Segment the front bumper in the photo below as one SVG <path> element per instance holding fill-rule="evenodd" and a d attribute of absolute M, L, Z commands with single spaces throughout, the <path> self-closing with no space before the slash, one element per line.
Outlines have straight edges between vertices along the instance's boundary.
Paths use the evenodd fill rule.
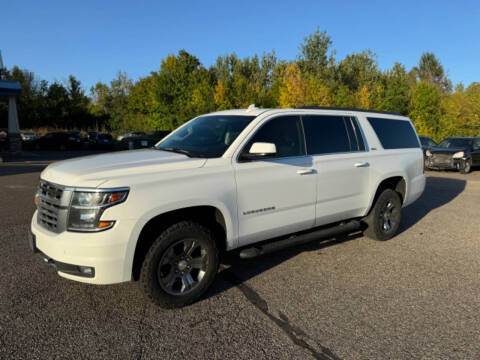
<path fill-rule="evenodd" d="M 54 265 L 59 275 L 66 278 L 82 282 L 97 284 L 112 284 L 131 280 L 131 267 L 132 261 L 128 245 L 131 231 L 134 226 L 133 221 L 124 220 L 116 222 L 114 227 L 106 231 L 95 233 L 80 233 L 64 231 L 60 233 L 54 233 L 37 224 L 37 212 L 35 212 L 31 224 L 31 231 L 33 235 L 30 241 L 30 246 L 34 252 L 39 253 L 47 263 Z M 93 269 L 91 276 L 77 273 L 83 268 L 89 268 Z"/>
<path fill-rule="evenodd" d="M 45 263 L 51 265 L 59 272 L 71 275 L 90 278 L 95 278 L 95 268 L 87 266 L 76 265 L 63 263 L 64 262 L 57 261 L 49 257 L 40 251 L 36 246 L 36 236 L 32 233 L 30 237 L 30 247 L 33 253 L 37 253 L 41 256 Z"/>
<path fill-rule="evenodd" d="M 465 166 L 466 158 L 452 158 L 446 159 L 443 161 L 436 161 L 436 159 L 431 157 L 427 157 L 426 160 L 426 165 L 428 169 L 437 170 L 458 170 Z"/>

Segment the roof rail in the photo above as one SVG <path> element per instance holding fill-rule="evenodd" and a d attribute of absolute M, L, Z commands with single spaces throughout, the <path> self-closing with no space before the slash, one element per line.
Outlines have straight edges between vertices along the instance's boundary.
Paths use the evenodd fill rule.
<path fill-rule="evenodd" d="M 354 108 L 331 107 L 325 106 L 302 106 L 300 107 L 295 107 L 295 109 L 310 109 L 315 110 L 313 109 L 324 110 L 339 110 L 348 111 L 367 112 L 383 114 L 397 115 L 403 116 L 405 116 L 400 113 L 374 110 L 370 110 Z"/>

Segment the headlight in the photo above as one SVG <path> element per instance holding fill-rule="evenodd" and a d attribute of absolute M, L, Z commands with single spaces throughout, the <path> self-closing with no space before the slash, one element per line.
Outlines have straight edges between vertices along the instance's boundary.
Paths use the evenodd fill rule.
<path fill-rule="evenodd" d="M 460 152 L 456 152 L 453 156 L 453 158 L 457 159 L 458 158 L 463 158 L 464 156 L 464 152 L 462 151 Z"/>
<path fill-rule="evenodd" d="M 426 155 L 427 157 L 431 157 L 432 155 L 431 151 L 430 150 L 426 150 Z"/>
<path fill-rule="evenodd" d="M 106 208 L 113 206 L 122 202 L 127 198 L 128 193 L 128 189 L 123 189 L 116 191 L 74 191 L 69 211 L 67 230 L 72 231 L 96 231 L 105 230 L 111 228 L 115 222 L 114 220 L 100 221 L 101 216 Z"/>

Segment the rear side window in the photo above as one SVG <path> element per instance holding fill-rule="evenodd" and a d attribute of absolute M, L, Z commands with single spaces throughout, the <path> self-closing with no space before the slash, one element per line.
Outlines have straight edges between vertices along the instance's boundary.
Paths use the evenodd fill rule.
<path fill-rule="evenodd" d="M 255 142 L 264 142 L 273 143 L 276 145 L 277 153 L 275 157 L 288 157 L 305 155 L 305 148 L 300 119 L 298 116 L 280 116 L 269 121 L 261 127 L 259 131 L 255 134 L 246 146 L 245 150 L 248 151 Z"/>
<path fill-rule="evenodd" d="M 384 149 L 420 148 L 419 143 L 413 127 L 409 121 L 392 119 L 378 118 L 373 118 L 369 117 L 367 118 L 376 133 Z"/>
<path fill-rule="evenodd" d="M 307 149 L 307 154 L 324 154 L 342 152 L 351 152 L 351 142 L 355 139 L 350 139 L 353 135 L 353 131 L 350 130 L 351 135 L 349 137 L 349 132 L 343 117 L 339 116 L 312 115 L 302 116 L 305 133 Z"/>

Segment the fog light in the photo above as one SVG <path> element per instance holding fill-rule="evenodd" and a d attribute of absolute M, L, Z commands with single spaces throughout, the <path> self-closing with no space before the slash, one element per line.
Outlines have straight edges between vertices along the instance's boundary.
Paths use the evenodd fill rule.
<path fill-rule="evenodd" d="M 93 267 L 79 266 L 79 269 L 81 273 L 87 276 L 92 277 L 94 276 L 94 269 Z"/>

